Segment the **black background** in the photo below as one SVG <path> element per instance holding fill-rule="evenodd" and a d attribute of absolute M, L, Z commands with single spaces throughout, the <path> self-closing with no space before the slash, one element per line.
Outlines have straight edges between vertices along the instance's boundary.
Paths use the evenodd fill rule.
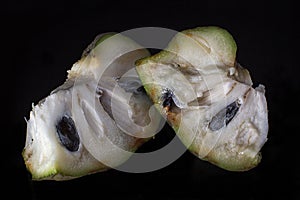
<path fill-rule="evenodd" d="M 2 67 L 2 89 L 2 115 L 5 119 L 2 126 L 1 154 L 2 190 L 12 198 L 19 197 L 23 199 L 52 199 L 56 198 L 75 199 L 83 198 L 90 199 L 222 199 L 258 199 L 279 197 L 296 199 L 300 194 L 299 190 L 300 182 L 298 145 L 299 109 L 299 67 L 297 46 L 298 38 L 296 19 L 296 5 L 291 1 L 194 1 L 189 0 L 168 2 L 158 1 L 126 1 L 121 2 L 105 1 L 32 1 L 7 1 L 1 3 Z M 80 58 L 83 49 L 100 33 L 114 31 L 119 32 L 134 28 L 151 26 L 169 28 L 179 31 L 189 28 L 207 25 L 216 25 L 227 29 L 234 37 L 238 46 L 237 58 L 240 63 L 248 68 L 251 73 L 254 84 L 263 83 L 266 87 L 266 94 L 269 110 L 269 139 L 262 150 L 263 158 L 259 166 L 247 172 L 239 173 L 229 172 L 202 161 L 187 152 L 179 159 L 166 168 L 151 173 L 133 174 L 112 170 L 65 182 L 56 182 L 50 181 L 32 182 L 25 168 L 21 155 L 25 142 L 26 125 L 24 117 L 28 118 L 32 103 L 36 103 L 64 81 L 67 75 L 66 71 Z M 161 140 L 157 139 L 153 143 L 157 145 L 168 138 L 161 136 Z M 172 132 L 167 126 L 163 132 L 172 136 Z"/>

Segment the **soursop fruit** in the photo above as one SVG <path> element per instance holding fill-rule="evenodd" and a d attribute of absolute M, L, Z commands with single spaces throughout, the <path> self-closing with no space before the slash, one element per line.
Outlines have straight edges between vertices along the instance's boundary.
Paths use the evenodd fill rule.
<path fill-rule="evenodd" d="M 241 171 L 248 170 L 256 166 L 261 160 L 260 150 L 267 140 L 268 126 L 267 104 L 265 96 L 265 89 L 263 85 L 253 88 L 249 72 L 236 61 L 236 55 L 237 47 L 232 35 L 222 28 L 210 26 L 186 30 L 176 34 L 169 44 L 166 49 L 157 54 L 137 61 L 135 66 L 146 91 L 160 112 L 167 120 L 176 132 L 178 136 L 191 152 L 201 159 L 208 161 L 222 168 L 233 171 Z"/>
<path fill-rule="evenodd" d="M 149 52 L 130 39 L 120 34 L 109 33 L 98 36 L 94 41 L 83 53 L 82 57 L 68 72 L 68 79 L 48 96 L 33 107 L 27 125 L 27 133 L 26 142 L 23 152 L 23 157 L 27 168 L 35 180 L 66 180 L 105 170 L 119 165 L 126 161 L 137 148 L 149 138 L 146 132 L 155 132 L 161 118 L 159 113 L 151 115 L 157 120 L 151 120 L 149 112 L 152 102 L 147 96 L 139 79 L 134 67 L 134 62 L 138 59 L 149 56 Z"/>

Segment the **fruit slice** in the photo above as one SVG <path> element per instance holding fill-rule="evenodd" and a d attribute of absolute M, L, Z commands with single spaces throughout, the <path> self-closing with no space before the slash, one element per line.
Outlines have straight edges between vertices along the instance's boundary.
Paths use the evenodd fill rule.
<path fill-rule="evenodd" d="M 156 119 L 152 122 L 148 112 L 152 102 L 147 96 L 138 77 L 134 68 L 134 62 L 138 59 L 148 56 L 148 51 L 126 37 L 119 34 L 105 34 L 96 38 L 94 42 L 85 50 L 81 59 L 73 65 L 72 69 L 68 73 L 68 78 L 65 83 L 56 89 L 47 97 L 37 104 L 30 113 L 30 118 L 27 122 L 27 136 L 23 155 L 26 166 L 35 180 L 66 180 L 105 170 L 119 165 L 126 161 L 136 149 L 148 139 L 147 131 L 153 131 L 157 128 L 160 115 L 154 115 Z M 117 107 L 119 112 L 113 112 L 112 106 Z M 115 121 L 120 122 L 123 118 L 123 124 L 119 124 Z"/>
<path fill-rule="evenodd" d="M 201 27 L 177 33 L 166 49 L 155 55 L 137 61 L 135 65 L 146 91 L 160 112 L 167 120 L 182 141 L 193 154 L 222 168 L 234 171 L 244 171 L 254 167 L 261 161 L 260 150 L 267 139 L 268 126 L 267 105 L 264 93 L 264 86 L 260 85 L 255 89 L 251 87 L 252 83 L 249 72 L 236 62 L 236 44 L 232 36 L 225 30 L 218 27 Z"/>

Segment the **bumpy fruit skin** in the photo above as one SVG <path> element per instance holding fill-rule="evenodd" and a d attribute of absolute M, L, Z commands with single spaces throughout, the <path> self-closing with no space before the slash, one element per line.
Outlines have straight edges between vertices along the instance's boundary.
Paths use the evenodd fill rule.
<path fill-rule="evenodd" d="M 121 34 L 109 33 L 96 38 L 94 42 L 84 51 L 82 57 L 68 72 L 68 77 L 65 83 L 60 86 L 56 89 L 48 96 L 35 105 L 30 113 L 30 117 L 27 123 L 27 130 L 26 143 L 22 155 L 24 159 L 26 167 L 31 174 L 33 180 L 67 180 L 110 169 L 112 167 L 117 166 L 125 162 L 136 149 L 150 138 L 139 138 L 123 132 L 114 120 L 109 111 L 113 97 L 109 96 L 111 91 L 117 83 L 116 78 L 120 77 L 129 70 L 134 68 L 134 62 L 138 59 L 149 56 L 149 52 L 133 41 Z M 132 91 L 127 92 L 126 79 L 119 78 L 118 82 L 123 81 L 124 88 L 118 88 L 123 93 L 118 93 L 115 103 L 121 113 L 128 112 L 141 116 L 140 120 L 143 120 L 148 112 L 149 103 L 152 104 L 146 94 L 135 93 L 132 105 L 138 104 L 145 105 L 145 109 L 135 111 L 133 106 L 127 104 L 122 95 L 130 95 L 137 88 L 128 88 Z M 66 115 L 73 119 L 77 131 L 80 139 L 79 147 L 73 151 L 68 150 L 61 141 L 57 129 L 57 123 Z M 126 117 L 127 121 L 123 121 L 128 131 L 136 132 L 142 135 L 144 130 L 133 128 L 130 120 Z M 138 79 L 136 72 L 131 73 L 133 80 Z M 122 117 L 115 115 L 114 117 L 123 119 Z M 128 51 L 130 53 L 121 54 Z M 103 81 L 102 78 L 109 81 Z M 69 127 L 63 127 L 64 130 Z"/>
<path fill-rule="evenodd" d="M 192 153 L 201 159 L 208 161 L 224 169 L 232 171 L 244 171 L 255 167 L 261 160 L 260 150 L 267 139 L 268 126 L 267 103 L 264 94 L 264 86 L 260 85 L 254 90 L 249 72 L 236 62 L 236 56 L 237 46 L 231 34 L 222 28 L 211 26 L 186 30 L 179 33 L 172 39 L 166 49 L 153 56 L 136 61 L 136 69 L 147 93 L 153 101 L 155 106 L 167 120 L 182 141 Z M 229 106 L 236 102 L 237 112 L 229 119 L 230 111 Z M 164 98 L 171 95 L 173 100 Z M 217 114 L 224 112 L 224 116 Z M 166 96 L 166 91 L 170 91 Z M 165 101 L 170 102 L 166 105 Z M 217 122 L 215 126 L 213 122 Z"/>

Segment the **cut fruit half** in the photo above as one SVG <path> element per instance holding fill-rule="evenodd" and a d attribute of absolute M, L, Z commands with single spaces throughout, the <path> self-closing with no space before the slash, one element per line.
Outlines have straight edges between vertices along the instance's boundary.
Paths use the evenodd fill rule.
<path fill-rule="evenodd" d="M 232 36 L 225 29 L 210 26 L 186 30 L 174 36 L 166 49 L 157 54 L 137 61 L 135 66 L 146 91 L 160 112 L 167 120 L 182 141 L 193 154 L 222 168 L 233 171 L 241 171 L 248 170 L 256 166 L 261 160 L 260 150 L 267 140 L 268 124 L 268 117 L 264 86 L 260 85 L 256 88 L 252 88 L 252 82 L 249 72 L 236 62 L 236 44 Z"/>
<path fill-rule="evenodd" d="M 158 127 L 161 118 L 159 113 L 154 114 L 156 120 L 152 121 L 149 112 L 152 102 L 147 96 L 139 79 L 134 67 L 134 62 L 138 59 L 149 56 L 148 51 L 130 39 L 119 34 L 109 33 L 100 36 L 85 50 L 81 59 L 73 65 L 72 69 L 68 71 L 68 77 L 65 83 L 56 89 L 47 97 L 34 106 L 27 122 L 27 136 L 23 155 L 26 166 L 34 180 L 66 180 L 105 170 L 119 165 L 126 161 L 139 146 L 149 139 L 148 132 L 155 132 Z M 116 108 L 119 112 L 114 112 Z"/>

